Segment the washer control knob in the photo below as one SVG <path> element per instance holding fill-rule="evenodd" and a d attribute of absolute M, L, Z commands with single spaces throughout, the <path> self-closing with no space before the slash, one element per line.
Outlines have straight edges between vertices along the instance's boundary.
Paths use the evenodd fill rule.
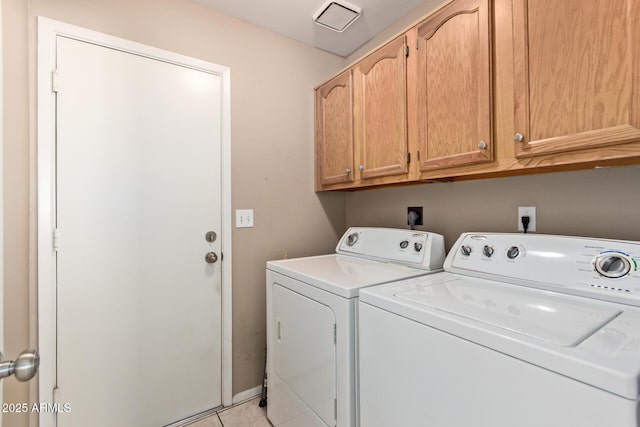
<path fill-rule="evenodd" d="M 596 271 L 601 275 L 607 278 L 620 278 L 625 276 L 631 272 L 631 264 L 628 258 L 620 254 L 614 254 L 608 253 L 606 254 L 602 254 L 596 257 L 594 264 Z"/>
<path fill-rule="evenodd" d="M 400 248 L 405 249 L 409 246 L 409 241 L 405 240 L 404 240 L 400 242 Z"/>
<path fill-rule="evenodd" d="M 414 244 L 414 248 L 416 252 L 420 252 L 422 250 L 423 246 L 423 244 L 419 242 L 415 242 Z"/>
<path fill-rule="evenodd" d="M 511 246 L 507 251 L 507 257 L 510 259 L 514 259 L 519 256 L 520 252 L 519 248 L 516 246 Z"/>
<path fill-rule="evenodd" d="M 347 240 L 346 242 L 347 246 L 351 247 L 358 241 L 359 235 L 358 233 L 352 233 L 347 236 Z"/>
<path fill-rule="evenodd" d="M 460 249 L 461 254 L 465 256 L 469 256 L 472 252 L 472 250 L 471 246 L 466 245 L 462 245 Z"/>
<path fill-rule="evenodd" d="M 494 252 L 494 248 L 492 246 L 486 245 L 483 248 L 483 253 L 486 257 L 490 257 L 492 256 Z"/>

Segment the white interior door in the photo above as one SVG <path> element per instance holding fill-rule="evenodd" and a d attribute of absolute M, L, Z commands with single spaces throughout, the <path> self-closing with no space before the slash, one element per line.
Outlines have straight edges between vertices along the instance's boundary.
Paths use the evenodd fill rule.
<path fill-rule="evenodd" d="M 204 236 L 209 230 L 221 235 L 221 79 L 219 75 L 65 37 L 56 37 L 57 84 L 56 210 L 57 248 L 57 403 L 68 403 L 71 411 L 58 413 L 58 426 L 158 427 L 221 405 L 221 262 L 207 263 L 204 255 L 213 251 L 220 257 L 221 238 L 209 243 Z"/>

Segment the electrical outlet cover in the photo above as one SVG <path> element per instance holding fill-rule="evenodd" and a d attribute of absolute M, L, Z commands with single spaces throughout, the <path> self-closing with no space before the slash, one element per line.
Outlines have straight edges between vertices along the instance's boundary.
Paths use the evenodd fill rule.
<path fill-rule="evenodd" d="M 527 232 L 535 232 L 537 227 L 536 216 L 536 207 L 518 207 L 517 227 L 518 231 L 524 232 L 524 228 L 520 219 L 524 216 L 529 216 L 530 220 Z"/>
<path fill-rule="evenodd" d="M 414 225 L 423 225 L 423 207 L 408 207 L 407 210 L 407 225 L 410 225 L 408 216 L 410 212 L 414 212 L 418 215 L 416 219 L 416 221 Z"/>

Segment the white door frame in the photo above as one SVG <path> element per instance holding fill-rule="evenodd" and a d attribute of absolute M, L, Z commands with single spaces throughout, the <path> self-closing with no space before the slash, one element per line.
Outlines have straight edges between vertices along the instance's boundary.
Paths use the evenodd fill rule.
<path fill-rule="evenodd" d="M 53 73 L 56 67 L 56 37 L 63 36 L 170 63 L 216 74 L 222 79 L 221 157 L 222 169 L 222 187 L 221 191 L 222 209 L 222 251 L 224 258 L 222 265 L 222 405 L 227 406 L 232 405 L 232 343 L 231 312 L 232 304 L 231 197 L 230 81 L 230 68 L 219 65 L 67 24 L 38 16 L 37 118 L 38 250 L 38 314 L 39 350 L 41 357 L 39 380 L 39 402 L 54 403 L 53 391 L 56 385 L 56 268 L 53 235 L 56 222 L 55 165 L 56 122 L 55 95 L 52 89 Z M 52 426 L 53 417 L 40 415 L 40 426 Z"/>
<path fill-rule="evenodd" d="M 1 1 L 0 3 L 0 352 L 4 352 L 4 299 L 4 284 L 3 280 L 4 274 L 4 238 L 3 240 L 4 232 L 4 206 L 3 202 L 4 194 L 3 167 L 3 154 L 4 150 L 3 127 L 4 108 L 3 79 L 3 60 L 2 15 Z M 3 404 L 3 385 L 0 383 L 0 404 Z M 2 427 L 2 414 L 0 411 L 0 427 Z"/>

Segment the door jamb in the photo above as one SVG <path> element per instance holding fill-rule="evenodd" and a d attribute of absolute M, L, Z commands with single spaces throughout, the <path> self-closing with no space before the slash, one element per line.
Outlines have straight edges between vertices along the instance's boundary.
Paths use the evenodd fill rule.
<path fill-rule="evenodd" d="M 2 10 L 1 1 L 0 4 L 0 360 L 3 360 L 2 353 L 4 350 L 4 261 L 4 183 L 3 177 L 4 145 L 4 116 L 3 65 Z M 3 387 L 0 383 L 0 404 L 3 404 Z M 2 414 L 0 411 L 0 427 L 2 427 Z"/>
<path fill-rule="evenodd" d="M 221 242 L 223 255 L 221 303 L 222 311 L 222 385 L 222 404 L 229 407 L 232 403 L 232 277 L 232 261 L 231 170 L 230 103 L 230 68 L 75 26 L 38 16 L 37 55 L 37 202 L 38 206 L 37 271 L 39 349 L 41 356 L 39 380 L 39 402 L 54 403 L 54 392 L 56 384 L 56 321 L 56 268 L 53 235 L 56 222 L 55 189 L 55 110 L 55 94 L 52 89 L 52 74 L 55 69 L 56 47 L 56 37 L 63 36 L 174 64 L 205 71 L 220 76 L 222 83 L 221 123 L 222 225 Z M 53 426 L 54 418 L 41 415 L 39 424 L 43 427 Z"/>

